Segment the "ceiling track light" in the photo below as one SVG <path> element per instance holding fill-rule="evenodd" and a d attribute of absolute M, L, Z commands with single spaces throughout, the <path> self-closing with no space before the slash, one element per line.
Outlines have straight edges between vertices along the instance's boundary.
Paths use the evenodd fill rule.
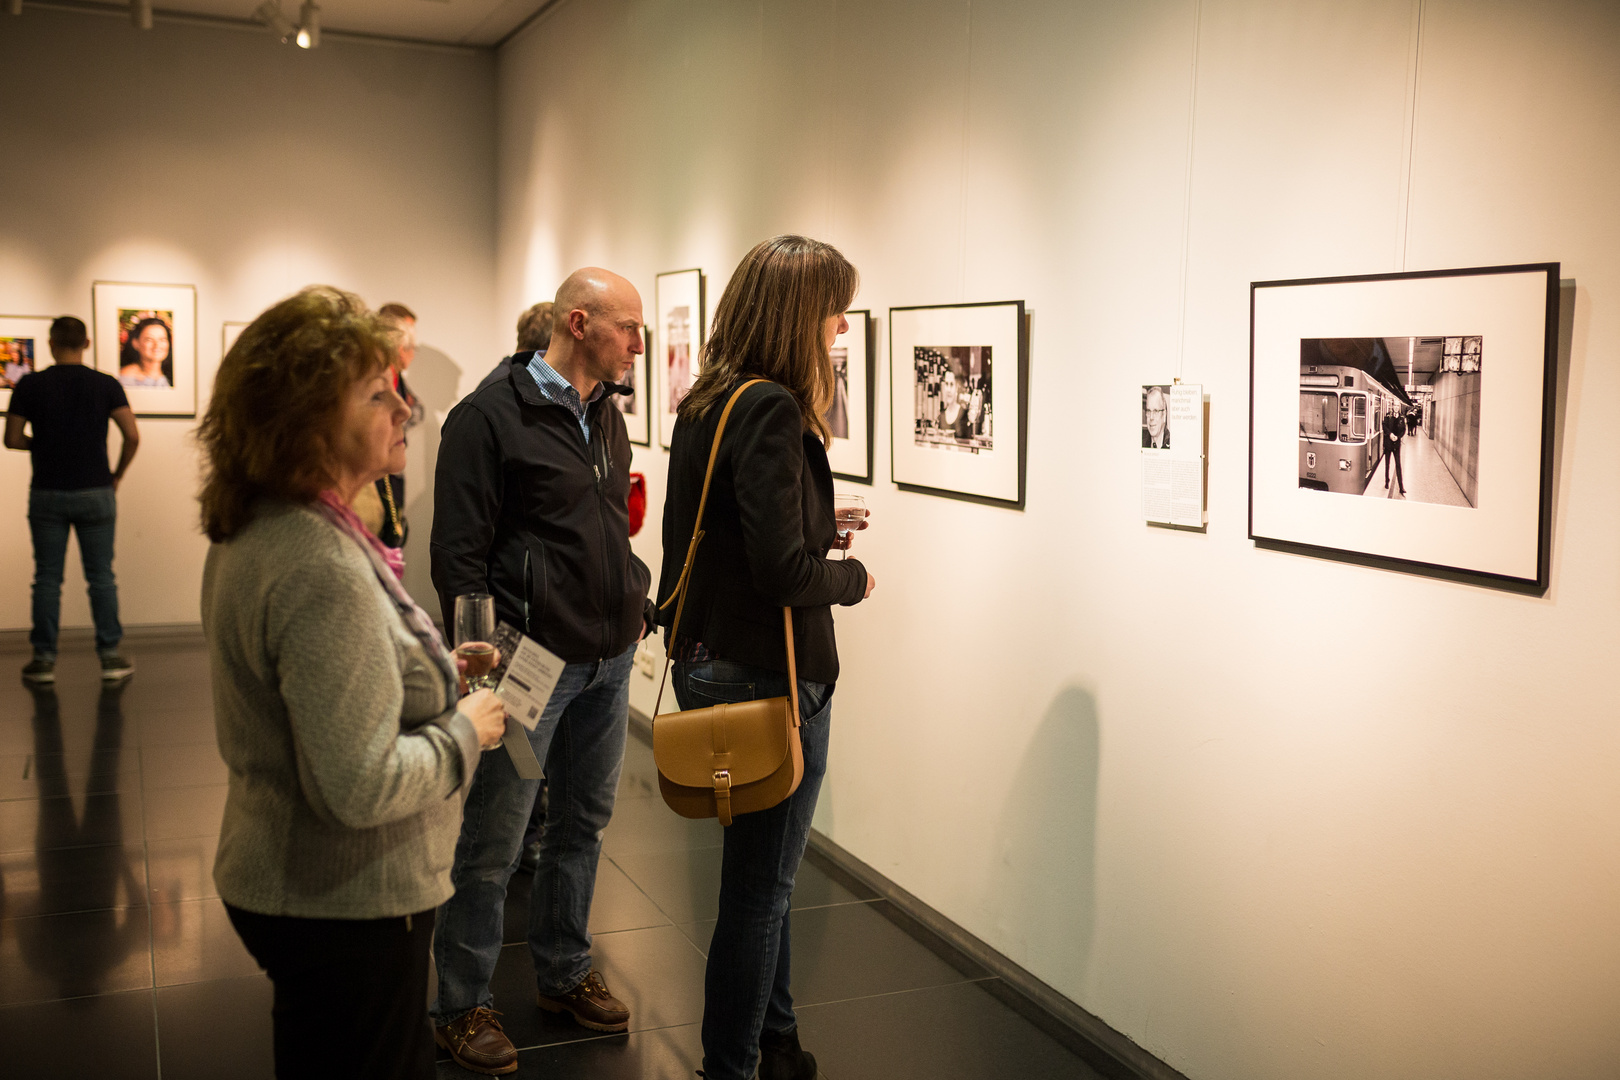
<path fill-rule="evenodd" d="M 153 25 L 153 13 L 151 0 L 130 0 L 131 21 L 136 28 L 142 30 L 151 30 Z"/>
<path fill-rule="evenodd" d="M 301 48 L 308 49 L 318 48 L 320 41 L 320 9 L 314 0 L 304 0 L 300 10 L 300 23 L 295 43 Z"/>
<path fill-rule="evenodd" d="M 298 30 L 283 14 L 278 0 L 265 0 L 254 12 L 254 17 L 266 25 L 284 45 Z"/>

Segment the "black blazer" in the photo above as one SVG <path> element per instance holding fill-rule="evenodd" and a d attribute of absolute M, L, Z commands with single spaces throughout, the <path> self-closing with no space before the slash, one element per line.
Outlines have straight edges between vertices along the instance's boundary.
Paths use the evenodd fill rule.
<path fill-rule="evenodd" d="M 804 431 L 799 404 L 783 386 L 764 382 L 745 390 L 728 419 L 715 471 L 678 636 L 700 642 L 722 658 L 782 672 L 787 670 L 781 607 L 794 607 L 796 663 L 800 678 L 831 684 L 840 673 L 830 604 L 857 604 L 864 596 L 868 572 L 858 560 L 831 561 L 825 557 L 836 536 L 831 473 L 824 447 L 815 435 Z M 659 604 L 669 599 L 679 579 L 691 537 L 710 449 L 723 406 L 722 400 L 695 425 L 679 418 L 672 434 L 663 527 L 663 555 Z M 667 627 L 674 621 L 675 603 L 660 608 L 658 622 Z"/>

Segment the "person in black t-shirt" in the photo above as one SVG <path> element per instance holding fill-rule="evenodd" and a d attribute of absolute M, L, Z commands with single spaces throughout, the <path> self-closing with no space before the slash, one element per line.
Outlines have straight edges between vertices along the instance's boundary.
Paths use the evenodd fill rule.
<path fill-rule="evenodd" d="M 69 530 L 76 530 L 95 626 L 95 640 L 104 680 L 118 681 L 133 673 L 133 665 L 117 652 L 122 637 L 113 567 L 117 488 L 135 455 L 139 440 L 135 418 L 119 380 L 83 365 L 89 341 L 83 321 L 65 316 L 52 322 L 48 343 L 56 365 L 23 377 L 15 387 L 6 420 L 4 446 L 31 452 L 33 469 L 28 512 L 35 557 L 32 608 L 33 659 L 22 671 L 26 681 L 53 683 L 60 617 L 60 596 Z M 117 469 L 108 468 L 107 429 L 109 419 L 116 423 L 124 439 Z"/>

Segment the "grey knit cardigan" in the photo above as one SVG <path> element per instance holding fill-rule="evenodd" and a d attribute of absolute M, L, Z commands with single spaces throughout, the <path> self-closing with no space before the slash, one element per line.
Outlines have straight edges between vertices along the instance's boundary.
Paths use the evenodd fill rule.
<path fill-rule="evenodd" d="M 412 914 L 437 906 L 452 896 L 450 871 L 461 818 L 463 785 L 470 782 L 479 754 L 476 732 L 456 705 L 442 672 L 405 624 L 358 544 L 311 510 L 287 503 L 264 502 L 249 525 L 207 555 L 202 590 L 202 619 L 210 650 L 217 738 L 230 778 L 214 873 L 215 884 L 226 903 L 260 914 L 363 920 Z"/>

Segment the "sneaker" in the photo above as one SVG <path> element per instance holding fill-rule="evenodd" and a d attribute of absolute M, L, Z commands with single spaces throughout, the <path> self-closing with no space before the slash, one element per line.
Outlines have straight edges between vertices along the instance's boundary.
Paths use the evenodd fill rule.
<path fill-rule="evenodd" d="M 132 674 L 134 670 L 134 664 L 117 653 L 108 653 L 101 656 L 101 678 L 105 681 L 112 681 L 124 679 Z"/>
<path fill-rule="evenodd" d="M 41 684 L 55 683 L 54 660 L 36 657 L 22 669 L 22 677 L 25 681 Z"/>
<path fill-rule="evenodd" d="M 480 1006 L 442 1026 L 435 1027 L 434 1034 L 437 1045 L 448 1051 L 456 1064 L 471 1071 L 488 1075 L 501 1075 L 516 1071 L 518 1067 L 516 1051 L 495 1016 L 499 1015 L 495 1010 Z"/>
<path fill-rule="evenodd" d="M 537 1006 L 546 1011 L 571 1014 L 580 1025 L 593 1030 L 616 1033 L 628 1031 L 629 1009 L 611 994 L 599 972 L 593 969 L 583 981 L 566 994 L 553 996 L 541 994 L 537 995 Z"/>
<path fill-rule="evenodd" d="M 758 1069 L 758 1080 L 815 1080 L 817 1073 L 817 1064 L 813 1055 L 801 1049 L 796 1027 L 784 1033 L 777 1033 L 767 1030 L 761 1031 L 760 1042 L 761 1054 Z"/>

